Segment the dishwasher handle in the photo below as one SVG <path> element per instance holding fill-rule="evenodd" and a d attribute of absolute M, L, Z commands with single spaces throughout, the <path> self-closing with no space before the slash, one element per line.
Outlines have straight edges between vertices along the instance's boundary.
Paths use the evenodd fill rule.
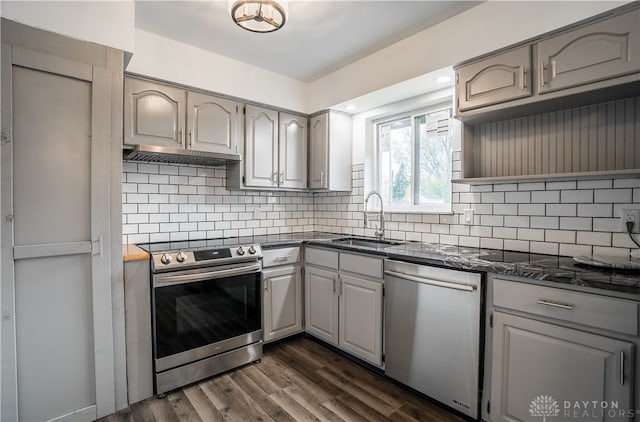
<path fill-rule="evenodd" d="M 476 285 L 443 281 L 413 276 L 398 272 L 385 270 L 384 274 L 401 279 L 441 287 L 470 292 L 476 291 L 477 287 Z"/>

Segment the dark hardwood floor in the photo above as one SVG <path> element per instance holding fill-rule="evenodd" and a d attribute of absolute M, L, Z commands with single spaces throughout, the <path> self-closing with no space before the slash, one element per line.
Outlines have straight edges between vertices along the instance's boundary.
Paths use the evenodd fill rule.
<path fill-rule="evenodd" d="M 266 349 L 261 363 L 246 366 L 170 393 L 163 399 L 151 398 L 100 420 L 106 422 L 137 421 L 141 422 L 162 421 L 388 421 L 417 421 L 436 422 L 464 420 L 354 363 L 313 341 L 305 338 L 298 338 Z"/>

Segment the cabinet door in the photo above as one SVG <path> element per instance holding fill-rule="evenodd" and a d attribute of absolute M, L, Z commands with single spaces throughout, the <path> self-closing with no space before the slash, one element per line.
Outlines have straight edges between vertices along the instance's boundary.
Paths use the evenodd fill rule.
<path fill-rule="evenodd" d="M 264 271 L 264 341 L 267 342 L 288 336 L 302 331 L 302 286 L 301 269 L 298 265 L 294 267 L 286 267 Z"/>
<path fill-rule="evenodd" d="M 238 128 L 238 115 L 241 105 L 237 102 L 213 96 L 193 92 L 189 92 L 187 96 L 187 108 L 188 148 L 195 150 L 227 154 L 237 154 Z"/>
<path fill-rule="evenodd" d="M 306 118 L 288 114 L 280 113 L 279 171 L 279 186 L 283 188 L 290 188 L 305 189 L 307 184 L 307 130 L 308 122 Z"/>
<path fill-rule="evenodd" d="M 328 159 L 328 141 L 329 115 L 326 113 L 321 115 L 311 118 L 310 123 L 310 133 L 309 137 L 310 151 L 309 160 L 310 164 L 309 185 L 309 189 L 323 189 L 327 187 Z"/>
<path fill-rule="evenodd" d="M 382 365 L 382 294 L 383 284 L 379 281 L 372 281 L 349 276 L 341 275 L 339 280 L 340 288 L 340 304 L 339 343 L 339 347 L 378 366 Z"/>
<path fill-rule="evenodd" d="M 337 273 L 306 266 L 305 269 L 305 330 L 309 333 L 334 345 L 338 345 L 338 298 L 336 290 L 337 288 Z"/>
<path fill-rule="evenodd" d="M 493 421 L 524 421 L 540 416 L 555 416 L 552 420 L 576 420 L 576 416 L 570 417 L 565 414 L 564 403 L 608 403 L 617 402 L 619 409 L 630 409 L 633 380 L 632 365 L 634 358 L 633 344 L 606 337 L 521 317 L 495 312 L 494 317 L 492 372 L 491 411 Z M 624 418 L 608 418 L 606 411 L 604 420 L 627 420 Z M 586 409 L 597 412 L 603 409 L 599 407 Z"/>
<path fill-rule="evenodd" d="M 530 46 L 526 46 L 458 68 L 456 72 L 456 95 L 457 99 L 456 106 L 458 111 L 463 111 L 530 96 L 532 92 L 531 87 L 531 67 Z"/>
<path fill-rule="evenodd" d="M 537 63 L 540 73 L 538 88 L 539 93 L 543 93 L 611 78 L 639 71 L 640 69 L 640 10 L 634 10 L 629 13 L 587 26 L 565 34 L 538 43 Z"/>
<path fill-rule="evenodd" d="M 278 112 L 264 108 L 248 105 L 246 107 L 246 136 L 245 173 L 246 179 L 245 183 L 247 187 L 277 187 L 278 179 L 277 167 L 278 155 L 277 151 L 278 145 Z"/>
<path fill-rule="evenodd" d="M 184 144 L 184 135 L 186 91 L 151 82 L 130 78 L 125 78 L 124 85 L 124 144 L 141 144 L 183 148 Z"/>

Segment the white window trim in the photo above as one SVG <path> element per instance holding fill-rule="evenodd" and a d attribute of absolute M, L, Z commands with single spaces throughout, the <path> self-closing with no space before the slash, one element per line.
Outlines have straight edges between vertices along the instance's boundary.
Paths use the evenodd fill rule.
<path fill-rule="evenodd" d="M 368 161 L 370 164 L 369 172 L 365 171 L 365 180 L 368 172 L 369 178 L 369 183 L 364 183 L 374 190 L 379 191 L 379 183 L 378 158 L 379 156 L 376 127 L 378 124 L 404 117 L 410 118 L 412 127 L 412 143 L 415 142 L 414 133 L 415 117 L 428 113 L 432 113 L 446 109 L 453 108 L 453 104 L 447 103 L 448 98 L 444 98 L 427 106 L 407 111 L 393 111 L 367 120 L 368 130 L 368 142 L 371 147 L 372 155 Z M 385 212 L 393 213 L 414 214 L 454 214 L 453 209 L 453 189 L 451 189 L 449 204 L 443 204 L 441 207 L 433 204 L 427 205 L 393 206 L 387 203 L 384 204 Z M 455 142 L 453 138 L 455 131 L 452 131 L 452 154 L 455 149 Z M 415 172 L 412 172 L 411 178 L 413 187 Z M 413 163 L 413 156 L 416 148 L 412 148 L 411 154 Z"/>

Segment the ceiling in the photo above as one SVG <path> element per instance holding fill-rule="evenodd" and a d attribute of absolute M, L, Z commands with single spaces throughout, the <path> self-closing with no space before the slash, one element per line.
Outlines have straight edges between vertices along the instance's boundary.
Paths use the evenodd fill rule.
<path fill-rule="evenodd" d="M 289 19 L 282 29 L 273 33 L 257 34 L 242 29 L 232 22 L 227 10 L 227 1 L 146 1 L 136 0 L 135 7 L 136 27 L 159 35 L 303 81 L 311 82 L 368 55 L 481 3 L 477 1 L 438 1 L 424 0 L 402 1 L 334 1 L 311 0 L 289 1 Z"/>

